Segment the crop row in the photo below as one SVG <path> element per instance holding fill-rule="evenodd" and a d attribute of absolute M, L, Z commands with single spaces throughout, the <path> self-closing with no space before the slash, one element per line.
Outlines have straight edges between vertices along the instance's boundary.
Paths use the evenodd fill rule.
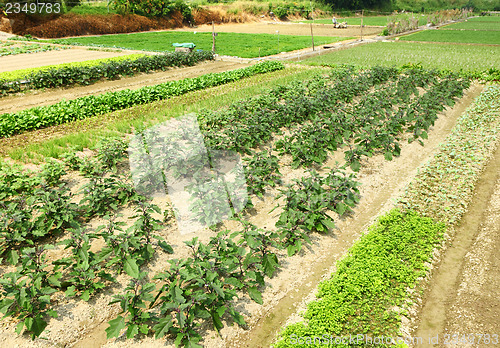
<path fill-rule="evenodd" d="M 312 231 L 325 232 L 334 228 L 335 224 L 329 213 L 334 212 L 341 216 L 352 209 L 359 199 L 355 175 L 347 175 L 337 169 L 323 176 L 313 171 L 282 189 L 280 195 L 285 198 L 272 243 L 273 247 L 286 248 L 289 255 L 299 252 L 303 243 L 309 241 L 308 233 Z M 225 112 L 200 115 L 200 119 L 203 123 L 202 129 L 205 134 L 213 134 L 212 127 L 219 129 L 219 134 L 236 122 L 245 123 L 254 114 L 246 110 L 258 111 L 264 115 L 272 115 L 273 121 L 280 122 L 286 127 L 305 120 L 311 113 L 307 114 L 308 107 L 293 108 L 296 104 L 284 110 L 297 118 L 286 117 L 284 122 L 279 112 L 269 113 L 268 107 L 290 105 L 279 98 L 273 102 L 267 102 L 266 95 L 230 106 Z M 265 151 L 253 155 L 248 161 L 247 183 L 250 193 L 256 193 L 261 196 L 267 187 L 281 184 L 277 157 Z M 252 123 L 251 128 L 253 137 L 246 144 L 241 137 L 238 142 L 231 138 L 237 134 L 232 132 L 214 142 L 213 138 L 206 138 L 207 144 L 224 149 L 226 144 L 237 145 L 231 149 L 246 153 L 252 153 L 251 148 L 270 140 L 271 132 Z M 198 342 L 199 337 L 193 332 L 189 339 L 186 333 L 193 327 L 173 328 L 182 316 L 188 317 L 192 308 L 196 308 L 196 300 L 187 307 L 182 306 L 184 299 L 177 299 L 172 295 L 167 300 L 176 304 L 165 308 L 176 308 L 176 314 L 171 318 L 164 319 L 181 343 L 188 345 Z M 309 91 L 315 89 L 325 91 L 325 85 L 318 80 L 306 81 L 301 85 L 285 86 L 273 91 L 273 96 L 288 97 L 290 101 L 296 100 L 298 96 L 310 97 Z M 118 335 L 121 329 L 142 325 L 130 320 L 138 310 L 128 308 L 125 304 L 121 306 L 128 319 L 122 316 L 112 320 L 107 331 L 110 337 Z M 450 83 L 451 79 L 436 82 L 436 87 L 442 94 L 433 98 L 441 105 L 458 94 L 467 83 L 463 80 L 463 85 L 456 86 Z M 407 83 L 406 78 L 398 82 L 402 86 L 396 95 L 408 102 L 411 94 L 408 90 L 413 90 L 417 87 Z M 433 75 L 415 72 L 419 87 L 425 81 L 433 81 Z M 348 71 L 339 71 L 333 79 L 332 85 L 338 82 L 346 82 L 342 78 L 350 75 Z M 148 295 L 147 300 L 140 301 L 141 305 L 154 307 L 153 296 Z M 211 205 L 217 205 L 220 197 L 215 197 L 211 192 L 207 196 Z M 219 330 L 221 325 L 220 318 L 211 316 L 215 329 Z M 354 91 L 366 88 L 365 81 L 361 77 L 358 81 L 361 86 L 355 86 Z M 258 289 L 247 292 L 255 300 Z M 183 273 L 174 266 L 170 267 L 178 274 Z M 258 130 L 264 133 L 263 139 L 258 137 Z M 153 331 L 164 328 L 162 326 L 154 326 Z M 347 100 L 352 100 L 353 95 L 345 95 Z M 390 76 L 388 68 L 382 76 Z M 424 226 L 424 220 L 414 222 Z M 242 232 L 235 232 L 234 237 L 240 236 Z M 435 228 L 430 227 L 432 231 L 439 230 L 439 226 Z M 149 320 L 152 314 L 148 313 L 145 317 Z M 191 160 L 186 166 L 194 166 Z M 422 100 L 430 99 L 427 94 Z M 219 274 L 220 278 L 224 279 L 224 274 Z M 184 265 L 185 259 L 178 263 Z M 212 260 L 209 264 L 213 265 L 216 261 Z M 195 314 L 196 310 L 191 314 L 198 319 Z M 149 332 L 146 325 L 144 331 Z M 167 273 L 173 278 L 173 273 Z M 380 82 L 384 80 L 372 79 Z M 204 290 L 209 293 L 214 291 Z"/>
<path fill-rule="evenodd" d="M 67 46 L 41 45 L 39 44 L 28 44 L 16 45 L 13 43 L 5 43 L 0 45 L 0 57 L 2 56 L 22 54 L 42 52 L 56 50 L 61 50 L 68 49 L 71 47 Z M 14 45 L 14 47 L 10 47 Z"/>
<path fill-rule="evenodd" d="M 44 66 L 40 67 L 21 69 L 16 70 L 12 71 L 0 72 L 0 80 L 7 81 L 26 80 L 26 76 L 39 72 L 48 70 L 52 69 L 56 69 L 70 67 L 88 67 L 98 65 L 102 63 L 114 61 L 116 62 L 124 60 L 133 60 L 139 57 L 143 56 L 143 54 L 130 54 L 116 57 L 96 59 L 79 62 L 75 62 Z"/>
<path fill-rule="evenodd" d="M 284 328 L 275 347 L 319 347 L 328 344 L 343 347 L 350 346 L 349 337 L 363 337 L 359 343 L 365 343 L 366 336 L 373 339 L 387 337 L 398 337 L 402 316 L 407 314 L 406 309 L 413 304 L 407 289 L 416 287 L 419 278 L 423 277 L 429 270 L 428 265 L 432 260 L 434 250 L 442 241 L 444 233 L 452 234 L 453 227 L 465 212 L 480 174 L 498 143 L 497 137 L 500 131 L 499 109 L 500 86 L 489 86 L 476 100 L 474 105 L 464 113 L 440 150 L 410 184 L 399 201 L 399 208 L 383 215 L 349 251 L 345 258 L 338 262 L 336 270 L 329 279 L 320 283 L 317 299 L 308 304 L 303 322 L 292 324 Z"/>
<path fill-rule="evenodd" d="M 155 233 L 163 224 L 151 215 L 160 211 L 137 194 L 124 177 L 115 172 L 116 165 L 125 157 L 126 143 L 110 141 L 100 145 L 95 158 L 81 158 L 72 153 L 66 155 L 64 160 L 68 169 L 80 171 L 89 181 L 78 190 L 83 197 L 78 204 L 73 202 L 66 183 L 60 180 L 66 171 L 62 165 L 53 161 L 45 165 L 36 173 L 29 173 L 3 163 L 0 193 L 2 198 L 1 215 L 0 252 L 7 262 L 17 267 L 15 271 L 4 274 L 1 279 L 0 312 L 18 319 L 17 333 L 21 333 L 24 329 L 35 338 L 45 330 L 48 317 L 58 317 L 52 306 L 52 295 L 58 292 L 87 301 L 97 293 L 116 281 L 116 275 L 126 272 L 132 279 L 124 294 L 116 295 L 112 302 L 119 302 L 125 314 L 111 321 L 107 332 L 109 337 L 117 336 L 126 326 L 128 338 L 143 334 L 154 334 L 158 338 L 168 335 L 176 338 L 177 343 L 193 347 L 202 338 L 197 330 L 198 320 L 211 318 L 217 331 L 222 327 L 222 317 L 229 315 L 240 325 L 245 325 L 242 315 L 233 307 L 232 299 L 245 293 L 258 303 L 262 303 L 260 291 L 266 277 L 272 277 L 280 265 L 274 250 L 284 247 L 284 239 L 279 233 L 262 230 L 240 219 L 243 229 L 234 233 L 223 231 L 204 244 L 194 239 L 186 244 L 192 249 L 192 257 L 171 261 L 168 269 L 154 277 L 161 287 L 158 291 L 138 269 L 159 250 L 170 253 L 174 250 Z M 135 222 L 128 228 L 113 218 L 95 231 L 87 231 L 83 224 L 94 216 L 107 216 L 129 202 L 136 208 Z M 59 243 L 71 252 L 69 257 L 49 261 L 48 255 L 55 245 L 45 244 L 47 239 L 63 235 L 68 236 Z M 349 186 L 350 179 L 339 173 L 332 172 L 323 178 L 316 175 L 316 179 L 332 187 L 345 185 Z M 98 238 L 104 239 L 104 247 L 98 251 L 91 251 L 92 242 Z M 266 180 L 266 176 L 252 171 L 253 179 Z M 255 158 L 249 168 L 260 168 Z M 318 195 L 326 195 L 326 190 L 319 190 Z M 331 195 L 332 204 L 335 197 Z"/>
<path fill-rule="evenodd" d="M 74 100 L 64 101 L 49 106 L 35 107 L 15 113 L 1 115 L 0 124 L 0 136 L 5 137 L 31 130 L 43 128 L 107 113 L 138 105 L 166 99 L 189 92 L 232 82 L 243 78 L 284 68 L 283 63 L 270 61 L 261 63 L 248 67 L 226 72 L 206 74 L 195 78 L 188 78 L 177 81 L 172 81 L 152 86 L 143 87 L 136 90 L 125 90 L 106 93 L 95 96 L 86 96 Z"/>
<path fill-rule="evenodd" d="M 350 68 L 346 67 L 334 70 L 327 78 L 322 77 L 278 87 L 265 94 L 242 103 L 233 104 L 226 110 L 211 113 L 207 112 L 199 116 L 200 128 L 204 135 L 207 146 L 217 149 L 227 149 L 245 153 L 254 147 L 269 141 L 274 133 L 279 133 L 282 127 L 290 127 L 296 124 L 305 122 L 321 112 L 333 111 L 342 102 L 347 103 L 351 102 L 353 98 L 367 91 L 375 85 L 383 83 L 390 79 L 397 78 L 396 69 L 376 67 L 354 76 Z"/>
<path fill-rule="evenodd" d="M 207 60 L 214 60 L 213 53 L 208 51 L 195 51 L 190 53 L 178 52 L 148 56 L 144 55 L 138 57 L 134 59 L 118 60 L 113 60 L 102 62 L 96 65 L 72 65 L 39 70 L 35 71 L 19 80 L 0 81 L 0 93 L 5 94 L 14 93 L 29 89 L 34 89 L 64 87 L 76 85 L 88 85 L 103 79 L 111 80 L 124 76 L 130 76 L 142 72 L 146 72 L 164 70 L 169 67 L 192 66 L 199 62 Z"/>
<path fill-rule="evenodd" d="M 351 76 L 352 71 L 346 67 L 336 70 L 328 83 L 322 78 L 314 79 L 300 84 L 279 87 L 266 94 L 243 103 L 238 103 L 222 111 L 204 114 L 199 117 L 201 125 L 207 144 L 211 147 L 246 152 L 251 148 L 267 142 L 272 139 L 274 133 L 279 134 L 282 127 L 292 128 L 292 134 L 277 141 L 275 147 L 282 154 L 292 154 L 294 167 L 320 165 L 326 160 L 328 153 L 343 147 L 349 147 L 344 156 L 354 171 L 359 169 L 361 158 L 381 152 L 389 159 L 399 155 L 401 134 L 405 132 L 412 133 L 412 140 L 425 139 L 429 128 L 435 121 L 439 112 L 443 110 L 445 105 L 453 105 L 454 97 L 461 96 L 463 92 L 470 84 L 469 79 L 461 79 L 452 74 L 438 78 L 436 73 L 419 69 L 408 69 L 404 75 L 399 75 L 395 69 L 378 67 L 364 72 L 356 77 Z M 417 87 L 425 87 L 432 85 L 422 96 L 418 96 Z M 382 85 L 371 92 L 366 92 L 372 87 L 389 80 L 389 85 Z M 365 93 L 356 104 L 350 105 L 353 97 Z"/>

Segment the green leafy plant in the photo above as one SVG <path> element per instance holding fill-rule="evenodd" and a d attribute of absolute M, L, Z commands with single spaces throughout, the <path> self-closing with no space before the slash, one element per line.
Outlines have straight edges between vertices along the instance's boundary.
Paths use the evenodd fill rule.
<path fill-rule="evenodd" d="M 116 280 L 105 269 L 100 255 L 90 251 L 92 239 L 96 238 L 97 234 L 88 232 L 83 228 L 70 229 L 69 238 L 62 241 L 61 244 L 65 245 L 65 249 L 71 248 L 72 256 L 54 261 L 54 265 L 65 265 L 65 270 L 63 276 L 63 280 L 59 285 L 65 289 L 65 295 L 71 297 L 78 294 L 82 300 L 88 301 L 90 297 L 98 291 L 103 289 L 109 282 L 113 282 Z"/>
<path fill-rule="evenodd" d="M 276 225 L 283 244 L 287 249 L 289 256 L 301 251 L 302 241 L 310 241 L 306 234 L 312 231 L 325 232 L 335 227 L 333 218 L 327 213 L 332 210 L 341 216 L 352 211 L 352 207 L 359 201 L 359 184 L 354 179 L 354 174 L 347 175 L 340 171 L 333 170 L 323 177 L 314 171 L 310 171 L 310 175 L 295 181 L 282 190 L 282 194 L 285 199 L 282 212 Z"/>
<path fill-rule="evenodd" d="M 56 290 L 52 286 L 58 283 L 57 279 L 60 275 L 47 270 L 45 251 L 52 247 L 48 245 L 34 248 L 25 248 L 21 255 L 21 264 L 16 271 L 5 274 L 0 280 L 1 289 L 0 302 L 0 313 L 4 314 L 4 318 L 10 316 L 20 320 L 15 331 L 20 334 L 24 327 L 30 334 L 33 339 L 41 334 L 47 325 L 47 316 L 57 317 L 57 313 L 50 309 L 51 300 L 51 296 Z"/>
<path fill-rule="evenodd" d="M 138 335 L 147 335 L 150 331 L 151 315 L 146 310 L 146 305 L 154 300 L 153 292 L 156 287 L 154 283 L 145 282 L 146 276 L 146 272 L 142 272 L 136 277 L 132 279 L 126 288 L 124 294 L 114 296 L 110 304 L 119 303 L 122 311 L 126 316 L 120 315 L 109 322 L 109 326 L 106 330 L 107 338 L 117 337 L 120 333 L 122 329 L 127 328 L 126 333 L 126 338 L 132 338 Z"/>
<path fill-rule="evenodd" d="M 275 187 L 276 185 L 281 183 L 281 174 L 279 171 L 279 158 L 265 151 L 258 153 L 254 153 L 253 157 L 245 159 L 246 163 L 245 167 L 247 175 L 247 178 L 246 182 L 249 193 L 254 194 L 261 198 L 263 197 L 266 187 Z"/>

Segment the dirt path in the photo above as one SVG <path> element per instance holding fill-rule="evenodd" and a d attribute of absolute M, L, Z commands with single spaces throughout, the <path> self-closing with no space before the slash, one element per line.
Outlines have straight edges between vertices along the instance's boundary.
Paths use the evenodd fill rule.
<path fill-rule="evenodd" d="M 424 299 L 424 304 L 419 316 L 420 320 L 418 328 L 412 336 L 423 338 L 423 342 L 428 342 L 428 337 L 439 337 L 437 347 L 462 347 L 475 335 L 474 347 L 485 347 L 494 346 L 495 338 L 491 336 L 496 334 L 496 345 L 500 345 L 500 152 L 499 147 L 485 170 L 476 188 L 469 210 L 464 216 L 456 231 L 455 237 L 432 279 Z M 490 343 L 478 342 L 480 335 L 490 335 Z M 453 342 L 453 334 L 458 334 L 458 342 Z M 444 341 L 449 338 L 448 344 Z"/>
<path fill-rule="evenodd" d="M 116 57 L 131 54 L 136 52 L 125 51 L 119 52 L 111 52 L 96 50 L 89 50 L 85 48 L 73 47 L 74 48 L 62 50 L 20 54 L 4 56 L 0 57 L 0 72 L 12 71 L 20 69 L 40 67 L 45 66 L 65 63 L 78 62 L 97 59 Z"/>
<path fill-rule="evenodd" d="M 278 29 L 281 35 L 297 35 L 310 36 L 311 34 L 310 24 L 295 23 L 289 22 L 257 22 L 259 23 L 227 24 L 218 25 L 214 28 L 216 32 L 248 33 L 262 34 L 260 33 L 275 34 Z M 361 35 L 360 26 L 350 26 L 345 29 L 334 29 L 332 24 L 313 24 L 313 31 L 315 36 L 349 37 L 356 37 Z M 381 33 L 383 29 L 382 27 L 371 27 L 365 26 L 363 29 L 363 35 L 368 36 Z M 201 25 L 195 28 L 183 28 L 177 30 L 187 31 L 208 32 L 212 31 L 212 25 Z"/>
<path fill-rule="evenodd" d="M 37 106 L 49 105 L 54 104 L 64 99 L 69 100 L 74 99 L 88 95 L 95 95 L 107 92 L 117 91 L 127 89 L 137 89 L 144 86 L 153 85 L 168 81 L 200 76 L 209 73 L 226 71 L 248 66 L 248 63 L 243 63 L 227 61 L 212 61 L 208 62 L 203 62 L 193 67 L 175 68 L 162 72 L 157 72 L 149 74 L 142 74 L 131 77 L 125 77 L 119 80 L 99 82 L 88 86 L 68 88 L 64 88 L 52 89 L 48 91 L 31 91 L 24 94 L 16 95 L 0 98 L 0 114 L 5 113 L 11 113 Z"/>

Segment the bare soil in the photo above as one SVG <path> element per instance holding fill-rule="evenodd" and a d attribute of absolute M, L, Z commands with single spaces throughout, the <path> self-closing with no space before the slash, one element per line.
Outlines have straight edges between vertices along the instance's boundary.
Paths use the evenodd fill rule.
<path fill-rule="evenodd" d="M 311 31 L 310 24 L 295 23 L 289 22 L 256 22 L 252 23 L 236 24 L 233 23 L 229 24 L 215 25 L 215 31 L 218 32 L 248 33 L 257 34 L 265 33 L 270 34 L 275 34 L 277 29 L 282 35 L 294 35 L 311 36 Z M 361 30 L 360 26 L 350 26 L 345 29 L 337 29 L 333 28 L 333 25 L 325 24 L 313 24 L 313 31 L 314 35 L 319 36 L 346 37 L 357 37 L 361 35 Z M 382 32 L 383 28 L 379 27 L 371 27 L 365 26 L 363 29 L 363 36 L 371 36 L 379 34 Z M 201 25 L 195 28 L 182 28 L 177 30 L 187 31 L 208 32 L 212 32 L 212 26 L 208 24 L 204 25 Z"/>
<path fill-rule="evenodd" d="M 85 48 L 73 47 L 73 48 L 60 51 L 51 51 L 4 56 L 0 57 L 0 72 L 12 71 L 20 69 L 33 68 L 51 65 L 84 61 L 97 59 L 117 57 L 134 53 L 129 51 L 115 52 L 109 52 L 98 50 L 89 50 Z"/>
<path fill-rule="evenodd" d="M 334 268 L 335 262 L 341 258 L 365 228 L 381 213 L 393 207 L 393 200 L 401 193 L 406 184 L 416 173 L 418 167 L 434 155 L 438 145 L 449 133 L 461 113 L 481 90 L 481 86 L 474 85 L 466 93 L 464 98 L 452 108 L 442 114 L 431 131 L 424 147 L 415 142 L 411 144 L 403 143 L 400 157 L 388 162 L 381 156 L 370 158 L 357 176 L 361 183 L 361 201 L 352 216 L 337 220 L 338 229 L 329 234 L 313 234 L 311 244 L 300 254 L 288 258 L 281 254 L 282 270 L 273 278 L 268 280 L 263 295 L 264 305 L 258 305 L 245 296 L 241 297 L 236 304 L 248 323 L 249 329 L 245 330 L 236 326 L 226 326 L 221 331 L 221 337 L 217 336 L 208 323 L 203 325 L 204 346 L 211 348 L 220 347 L 267 347 L 286 320 L 297 320 L 297 315 L 290 317 L 298 309 L 304 309 L 305 300 L 313 299 L 315 286 L 324 277 L 328 276 Z M 46 339 L 31 341 L 26 337 L 14 334 L 15 322 L 11 320 L 0 321 L 0 346 L 5 347 L 68 347 L 172 347 L 174 342 L 147 338 L 140 341 L 121 338 L 105 341 L 106 322 L 118 315 L 119 309 L 116 305 L 108 305 L 113 293 L 120 293 L 128 281 L 123 277 L 119 277 L 117 285 L 96 296 L 88 302 L 60 297 L 54 307 L 61 317 L 51 320 L 43 335 Z M 180 235 L 174 225 L 160 232 L 174 248 L 175 255 L 162 254 L 146 267 L 151 276 L 167 267 L 169 259 L 186 257 L 190 251 L 182 242 L 191 239 L 194 234 Z M 260 228 L 273 228 L 281 210 L 270 211 L 278 202 L 274 200 L 274 192 L 270 192 L 263 201 L 255 200 L 255 211 L 246 218 Z M 285 164 L 291 159 L 284 158 L 282 170 L 286 182 L 304 175 L 303 169 L 293 170 Z M 215 232 L 203 229 L 195 234 L 202 241 L 207 241 Z M 334 153 L 325 165 L 332 167 L 343 158 L 342 153 Z M 167 198 L 155 198 L 154 202 L 164 209 L 167 202 Z M 94 219 L 89 224 L 88 228 L 94 228 L 105 222 L 101 219 Z M 224 227 L 233 230 L 238 227 L 235 221 L 227 221 Z M 123 222 L 133 213 L 129 209 L 123 209 Z M 70 176 L 66 179 L 79 182 L 77 177 Z"/>
<path fill-rule="evenodd" d="M 423 342 L 428 346 L 428 337 L 439 337 L 437 347 L 462 347 L 467 346 L 488 347 L 500 344 L 500 200 L 500 147 L 483 173 L 477 186 L 469 209 L 456 229 L 454 239 L 445 253 L 441 262 L 432 277 L 424 298 L 423 306 L 419 314 L 418 326 L 412 336 L 423 338 Z M 481 335 L 489 335 L 489 343 L 485 340 L 485 336 L 478 342 Z M 457 335 L 457 341 L 453 341 L 453 335 Z M 470 340 L 475 337 L 474 345 Z"/>
<path fill-rule="evenodd" d="M 248 66 L 250 63 L 242 63 L 227 61 L 210 61 L 200 63 L 193 67 L 173 68 L 167 71 L 145 74 L 141 74 L 131 77 L 124 77 L 118 80 L 100 82 L 87 86 L 53 89 L 45 91 L 41 90 L 35 90 L 22 94 L 14 95 L 0 98 L 0 114 L 16 112 L 36 106 L 51 105 L 63 100 L 70 100 L 89 95 L 95 95 L 103 93 L 129 89 L 133 90 L 145 86 L 149 86 L 169 81 L 200 76 L 204 74 L 232 70 Z"/>

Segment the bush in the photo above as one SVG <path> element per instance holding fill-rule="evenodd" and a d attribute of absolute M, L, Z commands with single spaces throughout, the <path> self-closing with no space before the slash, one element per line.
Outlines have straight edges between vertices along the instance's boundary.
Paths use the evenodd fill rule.
<path fill-rule="evenodd" d="M 182 0 L 177 0 L 173 1 L 169 0 L 150 0 L 146 2 L 142 0 L 114 0 L 113 5 L 119 14 L 135 14 L 147 17 L 163 17 L 170 16 L 175 11 L 179 11 L 182 15 L 185 21 L 192 21 L 192 16 L 190 7 Z"/>

